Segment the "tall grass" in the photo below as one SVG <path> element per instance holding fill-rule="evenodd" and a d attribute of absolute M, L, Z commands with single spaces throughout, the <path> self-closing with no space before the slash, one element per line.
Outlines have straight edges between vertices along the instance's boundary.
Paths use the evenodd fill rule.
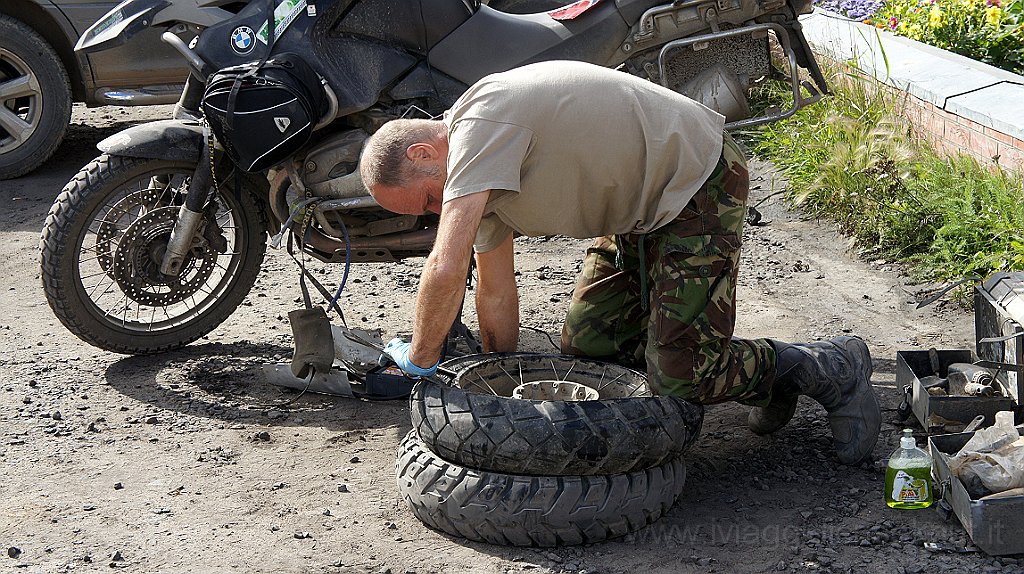
<path fill-rule="evenodd" d="M 910 262 L 913 273 L 920 278 L 942 280 L 1006 270 L 1024 270 L 1024 179 L 1019 172 L 1008 172 L 986 166 L 967 156 L 945 158 L 916 137 L 905 113 L 906 100 L 889 90 L 876 88 L 874 80 L 842 66 L 825 66 L 833 95 L 783 121 L 746 131 L 754 153 L 775 162 L 790 180 L 789 198 L 813 216 L 832 218 L 867 254 Z M 761 107 L 787 106 L 792 97 L 782 90 L 765 86 L 754 98 Z"/>

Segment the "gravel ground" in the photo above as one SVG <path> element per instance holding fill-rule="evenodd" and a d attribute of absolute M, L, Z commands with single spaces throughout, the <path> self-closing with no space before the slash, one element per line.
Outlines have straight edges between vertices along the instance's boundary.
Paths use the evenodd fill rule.
<path fill-rule="evenodd" d="M 26 572 L 107 571 L 113 568 L 139 572 L 733 572 L 1024 572 L 1022 557 L 994 559 L 971 549 L 960 525 L 933 510 L 895 511 L 883 505 L 881 489 L 885 462 L 905 424 L 896 419 L 895 352 L 904 349 L 971 347 L 973 318 L 945 303 L 917 311 L 910 305 L 920 287 L 907 284 L 898 267 L 884 261 L 863 261 L 827 223 L 802 220 L 772 196 L 761 206 L 766 223 L 748 229 L 741 273 L 738 335 L 807 340 L 854 333 L 868 341 L 875 359 L 873 383 L 884 407 L 884 424 L 873 462 L 846 468 L 835 460 L 823 409 L 804 398 L 793 422 L 772 438 L 756 437 L 745 428 L 746 407 L 730 404 L 709 407 L 703 433 L 689 456 L 689 482 L 684 496 L 664 519 L 630 537 L 583 547 L 535 550 L 471 543 L 424 528 L 402 504 L 394 478 L 395 448 L 410 426 L 407 405 L 307 396 L 286 407 L 276 406 L 295 395 L 262 382 L 257 371 L 262 363 L 287 360 L 292 349 L 286 313 L 300 305 L 296 270 L 285 254 L 270 251 L 254 290 L 240 309 L 212 334 L 182 350 L 157 356 L 128 357 L 102 352 L 79 341 L 56 321 L 46 304 L 39 282 L 38 237 L 48 207 L 64 183 L 95 154 L 94 142 L 133 121 L 166 116 L 167 109 L 76 108 L 68 139 L 53 159 L 30 177 L 0 183 L 0 281 L 0 348 L 0 547 L 8 549 L 0 568 Z M 515 246 L 524 324 L 556 336 L 587 242 L 554 238 L 519 240 Z M 342 302 L 350 325 L 382 330 L 387 337 L 409 333 L 420 259 L 400 263 L 358 265 Z M 752 161 L 754 198 L 767 196 L 786 185 L 767 163 Z M 542 352 L 551 348 L 543 334 L 524 330 L 521 347 Z M 340 268 L 323 269 L 324 280 L 338 281 Z M 941 544 L 941 551 L 925 551 L 926 541 Z"/>

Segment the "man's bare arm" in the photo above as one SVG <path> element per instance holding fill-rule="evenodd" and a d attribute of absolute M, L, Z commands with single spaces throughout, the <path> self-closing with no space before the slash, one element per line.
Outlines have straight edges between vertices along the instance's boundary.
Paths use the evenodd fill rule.
<path fill-rule="evenodd" d="M 514 270 L 514 250 L 512 233 L 497 249 L 476 254 L 479 277 L 476 295 L 476 305 L 481 336 L 485 352 L 511 352 L 517 349 L 519 334 L 519 302 Z"/>
<path fill-rule="evenodd" d="M 457 314 L 465 293 L 465 283 L 476 233 L 490 192 L 482 192 L 450 200 L 444 204 L 434 246 L 424 266 L 417 297 L 416 314 L 410 359 L 416 366 L 429 367 L 437 362 L 447 334 Z"/>

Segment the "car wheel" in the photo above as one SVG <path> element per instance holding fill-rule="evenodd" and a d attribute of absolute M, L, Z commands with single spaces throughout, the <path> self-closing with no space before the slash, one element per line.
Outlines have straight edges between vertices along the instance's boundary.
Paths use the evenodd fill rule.
<path fill-rule="evenodd" d="M 0 180 L 18 177 L 38 167 L 53 154 L 63 137 L 71 116 L 71 92 L 67 74 L 58 56 L 42 37 L 25 24 L 6 16 L 0 15 Z"/>

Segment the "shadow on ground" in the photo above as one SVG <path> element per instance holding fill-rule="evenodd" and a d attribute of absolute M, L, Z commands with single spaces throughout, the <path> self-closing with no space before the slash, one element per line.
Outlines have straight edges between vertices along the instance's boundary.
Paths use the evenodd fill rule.
<path fill-rule="evenodd" d="M 266 424 L 273 426 L 316 426 L 336 431 L 397 426 L 404 431 L 410 427 L 406 400 L 374 402 L 309 393 L 280 388 L 264 381 L 259 371 L 261 365 L 291 354 L 291 348 L 267 343 L 204 343 L 191 345 L 181 350 L 158 355 L 125 357 L 110 365 L 106 371 L 106 382 L 114 389 L 128 397 L 159 409 L 187 415 L 215 419 L 228 423 Z"/>

